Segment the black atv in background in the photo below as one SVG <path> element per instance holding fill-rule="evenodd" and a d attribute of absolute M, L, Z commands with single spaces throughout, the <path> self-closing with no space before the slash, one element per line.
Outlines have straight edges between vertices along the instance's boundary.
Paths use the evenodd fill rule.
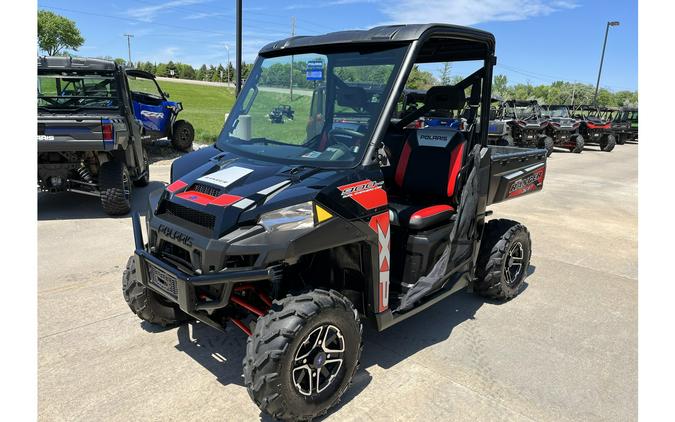
<path fill-rule="evenodd" d="M 496 145 L 503 145 L 533 148 L 539 148 L 547 150 L 547 156 L 550 156 L 554 147 L 554 142 L 552 138 L 546 134 L 546 129 L 548 125 L 548 120 L 543 117 L 541 108 L 536 100 L 521 101 L 519 100 L 510 100 L 501 103 L 496 113 L 495 119 L 491 119 L 491 137 L 499 136 Z M 502 134 L 497 134 L 501 126 Z"/>
<path fill-rule="evenodd" d="M 614 148 L 616 144 L 616 140 L 612 130 L 612 124 L 611 120 L 602 115 L 608 111 L 603 111 L 598 107 L 591 105 L 580 105 L 575 107 L 572 113 L 573 117 L 579 121 L 579 133 L 583 136 L 585 144 L 598 144 L 601 150 L 607 152 L 611 152 Z"/>
<path fill-rule="evenodd" d="M 545 117 L 549 120 L 549 124 L 545 132 L 548 136 L 552 138 L 554 142 L 554 146 L 567 149 L 571 152 L 576 153 L 581 153 L 584 148 L 584 141 L 583 136 L 578 133 L 580 123 L 575 119 L 570 116 L 569 109 L 567 105 L 542 105 L 542 111 Z"/>
<path fill-rule="evenodd" d="M 38 132 L 37 136 L 38 164 L 38 188 L 44 192 L 58 192 L 69 191 L 99 197 L 104 211 L 112 216 L 128 213 L 131 205 L 132 185 L 143 186 L 149 184 L 149 165 L 148 156 L 141 140 L 141 125 L 135 118 L 125 72 L 122 67 L 111 61 L 96 59 L 61 57 L 39 57 L 38 62 Z"/>
<path fill-rule="evenodd" d="M 616 143 L 622 146 L 626 142 L 637 142 L 638 138 L 638 108 L 634 107 L 622 107 L 616 112 L 612 121 L 612 130 L 616 138 Z"/>

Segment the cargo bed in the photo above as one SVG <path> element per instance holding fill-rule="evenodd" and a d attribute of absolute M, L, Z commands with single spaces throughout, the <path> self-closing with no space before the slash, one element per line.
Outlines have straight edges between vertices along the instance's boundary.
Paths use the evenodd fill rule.
<path fill-rule="evenodd" d="M 489 145 L 487 149 L 490 161 L 490 170 L 487 205 L 493 204 L 541 190 L 545 176 L 546 168 L 546 150 L 542 149 L 513 147 L 509 146 L 495 146 Z"/>

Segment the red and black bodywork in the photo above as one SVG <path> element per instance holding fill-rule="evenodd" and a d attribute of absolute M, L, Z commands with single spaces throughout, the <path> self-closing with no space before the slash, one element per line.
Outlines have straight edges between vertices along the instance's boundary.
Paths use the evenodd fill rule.
<path fill-rule="evenodd" d="M 542 105 L 542 109 L 549 122 L 545 133 L 553 139 L 554 145 L 563 148 L 574 150 L 577 146 L 576 138 L 579 133 L 580 122 L 570 116 L 568 105 Z"/>
<path fill-rule="evenodd" d="M 574 108 L 573 115 L 579 122 L 579 132 L 583 137 L 586 144 L 599 144 L 602 150 L 612 151 L 615 141 L 613 133 L 611 118 L 604 117 L 599 107 L 588 105 L 580 105 Z M 612 147 L 607 148 L 608 144 Z"/>
<path fill-rule="evenodd" d="M 361 159 L 352 167 L 316 166 L 278 162 L 240 154 L 220 142 L 174 161 L 168 187 L 150 194 L 144 238 L 138 213 L 133 218 L 136 263 L 143 284 L 201 321 L 221 330 L 228 320 L 251 334 L 243 319 L 252 314 L 260 316 L 270 308 L 271 300 L 315 288 L 335 289 L 345 296 L 380 330 L 414 314 L 471 283 L 488 205 L 542 190 L 546 165 L 546 150 L 487 146 L 487 119 L 479 122 L 471 115 L 466 130 L 442 128 L 409 128 L 410 123 L 436 109 L 463 110 L 469 103 L 486 115 L 489 111 L 492 68 L 495 63 L 493 35 L 482 31 L 448 25 L 407 25 L 289 39 L 265 46 L 259 55 L 264 58 L 321 48 L 327 50 L 370 48 L 379 43 L 409 46 L 381 113 L 369 123 L 373 129 Z M 483 60 L 483 67 L 456 85 L 431 87 L 425 95 L 424 105 L 398 118 L 391 118 L 412 65 L 430 61 Z M 456 241 L 457 249 L 437 285 L 412 307 L 402 306 L 407 291 L 435 265 L 451 238 L 455 223 L 470 228 Z M 283 231 L 268 217 L 291 207 L 304 208 L 313 220 L 289 221 Z M 473 198 L 474 209 L 462 208 L 465 198 Z M 469 177 L 474 177 L 479 188 L 466 188 Z M 241 107 L 247 95 L 240 95 L 233 109 Z M 344 137 L 351 131 L 331 127 Z M 255 83 L 256 67 L 246 85 Z M 433 46 L 452 46 L 457 41 L 457 48 L 438 49 Z M 329 110 L 324 121 L 334 122 Z M 318 135 L 321 143 L 330 137 Z"/>

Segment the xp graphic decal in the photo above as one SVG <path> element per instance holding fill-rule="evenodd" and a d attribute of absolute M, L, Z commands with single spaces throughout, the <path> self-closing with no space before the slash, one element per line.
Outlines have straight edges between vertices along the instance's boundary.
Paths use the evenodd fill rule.
<path fill-rule="evenodd" d="M 379 257 L 379 291 L 378 312 L 384 312 L 388 307 L 389 283 L 390 240 L 390 220 L 388 212 L 375 215 L 370 219 L 369 226 L 376 232 L 378 237 Z"/>

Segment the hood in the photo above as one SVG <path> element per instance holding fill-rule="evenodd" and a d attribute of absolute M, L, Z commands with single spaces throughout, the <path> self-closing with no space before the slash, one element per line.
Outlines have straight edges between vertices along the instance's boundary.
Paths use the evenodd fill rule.
<path fill-rule="evenodd" d="M 548 120 L 551 122 L 559 124 L 562 127 L 569 127 L 573 126 L 576 122 L 576 120 L 572 118 L 554 117 L 553 117 Z"/>
<path fill-rule="evenodd" d="M 295 165 L 280 164 L 250 159 L 228 153 L 222 153 L 212 158 L 207 162 L 177 179 L 166 188 L 157 206 L 156 215 L 168 214 L 210 230 L 212 236 L 219 237 L 241 226 L 250 226 L 256 224 L 261 214 L 281 208 L 313 200 L 323 188 L 336 180 L 336 174 L 334 170 Z"/>

